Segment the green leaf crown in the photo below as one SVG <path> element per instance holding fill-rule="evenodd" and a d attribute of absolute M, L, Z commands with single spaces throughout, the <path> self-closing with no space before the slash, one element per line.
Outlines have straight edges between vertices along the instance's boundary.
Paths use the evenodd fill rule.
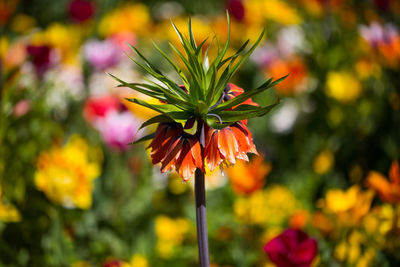
<path fill-rule="evenodd" d="M 169 45 L 182 61 L 186 69 L 186 74 L 154 41 L 153 44 L 156 49 L 174 69 L 181 79 L 186 91 L 179 85 L 166 76 L 134 47 L 129 45 L 139 59 L 128 57 L 133 61 L 144 71 L 157 80 L 157 83 L 149 80 L 145 83 L 129 83 L 109 74 L 120 83 L 119 87 L 129 87 L 139 92 L 162 101 L 159 105 L 149 103 L 137 98 L 127 98 L 127 100 L 154 110 L 161 113 L 142 124 L 141 128 L 148 126 L 155 123 L 172 121 L 183 123 L 193 119 L 205 121 L 211 128 L 221 129 L 241 120 L 262 116 L 269 112 L 279 101 L 279 97 L 275 103 L 264 107 L 242 104 L 246 100 L 272 87 L 287 77 L 283 77 L 274 81 L 270 79 L 257 88 L 245 92 L 223 103 L 222 97 L 229 81 L 236 71 L 249 57 L 263 38 L 264 30 L 260 35 L 255 43 L 248 49 L 249 39 L 233 55 L 225 57 L 230 43 L 231 28 L 229 16 L 227 12 L 228 30 L 228 39 L 221 51 L 218 46 L 218 53 L 214 60 L 208 64 L 208 54 L 212 41 L 209 44 L 203 56 L 203 47 L 208 39 L 204 39 L 198 46 L 194 38 L 190 17 L 188 23 L 188 37 L 182 34 L 172 21 L 171 22 L 178 36 L 184 51 L 185 55 L 175 46 L 171 42 Z"/>

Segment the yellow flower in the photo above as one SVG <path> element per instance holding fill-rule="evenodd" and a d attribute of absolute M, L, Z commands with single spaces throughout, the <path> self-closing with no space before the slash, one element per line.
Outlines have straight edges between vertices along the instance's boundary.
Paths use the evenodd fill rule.
<path fill-rule="evenodd" d="M 186 233 L 188 233 L 190 227 L 190 223 L 187 219 L 183 218 L 172 219 L 166 216 L 158 216 L 155 221 L 155 231 L 157 238 L 157 246 L 156 244 L 158 254 L 163 258 L 170 258 L 183 242 Z"/>
<path fill-rule="evenodd" d="M 131 259 L 130 262 L 130 266 L 133 267 L 147 267 L 149 266 L 147 258 L 144 255 L 140 254 L 134 254 Z"/>
<path fill-rule="evenodd" d="M 369 212 L 372 200 L 374 195 L 373 191 L 369 190 L 363 192 L 358 185 L 354 185 L 346 191 L 338 189 L 333 189 L 328 191 L 326 195 L 325 199 L 320 202 L 322 207 L 329 213 L 336 215 L 339 222 L 350 225 L 357 224 L 360 220 L 363 217 Z"/>
<path fill-rule="evenodd" d="M 92 267 L 92 264 L 91 266 L 90 262 L 83 260 L 81 261 L 74 262 L 69 266 L 72 267 Z"/>
<path fill-rule="evenodd" d="M 355 69 L 357 73 L 358 76 L 362 79 L 366 79 L 370 77 L 374 77 L 379 78 L 381 73 L 381 67 L 377 64 L 369 60 L 365 59 L 361 59 L 356 62 Z"/>
<path fill-rule="evenodd" d="M 264 190 L 255 192 L 248 197 L 242 197 L 237 199 L 234 204 L 234 212 L 238 220 L 241 222 L 249 224 L 268 225 L 280 225 L 286 221 L 299 208 L 299 204 L 295 197 L 288 188 L 280 185 L 275 185 Z"/>
<path fill-rule="evenodd" d="M 346 262 L 352 266 L 358 266 L 362 267 L 373 266 L 371 263 L 375 257 L 375 249 L 370 247 L 365 247 L 366 240 L 364 235 L 358 231 L 352 231 L 349 235 L 336 246 L 334 250 L 334 254 L 335 258 L 342 262 Z M 366 251 L 363 254 L 362 251 Z"/>
<path fill-rule="evenodd" d="M 279 0 L 271 0 L 267 1 L 259 0 L 248 0 L 244 1 L 245 11 L 245 22 L 252 25 L 262 25 L 265 19 L 267 19 L 284 25 L 288 25 L 297 24 L 301 23 L 301 18 L 294 8 L 290 7 L 287 3 Z"/>
<path fill-rule="evenodd" d="M 190 188 L 190 187 L 189 183 L 185 182 L 183 182 L 181 177 L 176 173 L 171 173 L 171 175 L 169 175 L 168 185 L 168 189 L 172 192 L 171 193 L 178 195 L 183 193 L 189 190 Z"/>
<path fill-rule="evenodd" d="M 375 258 L 376 254 L 376 250 L 372 248 L 367 248 L 367 249 L 361 256 L 357 262 L 358 263 L 354 266 L 357 267 L 365 267 L 374 266 L 373 261 Z"/>
<path fill-rule="evenodd" d="M 138 4 L 128 4 L 121 7 L 113 10 L 108 13 L 100 20 L 99 27 L 99 32 L 101 36 L 106 37 L 118 33 L 125 32 L 129 32 L 140 35 L 141 34 L 145 34 L 151 31 L 151 18 L 148 9 L 146 5 L 137 3 Z"/>
<path fill-rule="evenodd" d="M 343 103 L 348 103 L 353 101 L 357 99 L 361 94 L 362 90 L 360 82 L 356 79 L 352 73 L 344 71 L 340 71 L 336 72 L 333 71 L 328 73 L 327 77 L 326 90 L 327 95 Z"/>
<path fill-rule="evenodd" d="M 0 221 L 5 222 L 18 222 L 21 220 L 21 216 L 19 212 L 13 205 L 5 203 L 0 199 Z"/>
<path fill-rule="evenodd" d="M 21 220 L 21 216 L 18 210 L 12 205 L 8 203 L 3 200 L 2 189 L 0 186 L 0 221 L 7 222 L 18 222 Z"/>
<path fill-rule="evenodd" d="M 8 50 L 9 45 L 9 41 L 7 37 L 5 36 L 1 36 L 0 39 L 0 59 L 2 60 L 5 56 Z"/>
<path fill-rule="evenodd" d="M 78 136 L 72 136 L 67 144 L 62 147 L 58 146 L 54 146 L 48 151 L 42 152 L 38 159 L 37 168 L 35 175 L 35 184 L 38 189 L 44 192 L 49 199 L 55 203 L 68 207 L 76 207 L 84 209 L 90 208 L 92 201 L 93 180 L 99 176 L 100 172 L 100 158 L 92 159 L 93 153 L 96 152 L 97 156 L 102 153 L 89 147 L 85 140 Z"/>
<path fill-rule="evenodd" d="M 313 164 L 313 168 L 316 173 L 319 174 L 324 174 L 330 171 L 333 165 L 334 161 L 334 154 L 329 150 L 324 150 L 320 152 L 314 160 Z"/>
<path fill-rule="evenodd" d="M 384 204 L 383 205 L 374 207 L 369 214 L 367 214 L 363 220 L 363 226 L 367 234 L 373 236 L 375 241 L 380 245 L 385 244 L 385 237 L 393 228 L 393 224 L 396 223 L 398 229 L 400 226 L 400 218 L 399 214 L 396 215 L 396 211 L 391 204 Z M 396 216 L 397 220 L 395 223 L 394 219 Z"/>

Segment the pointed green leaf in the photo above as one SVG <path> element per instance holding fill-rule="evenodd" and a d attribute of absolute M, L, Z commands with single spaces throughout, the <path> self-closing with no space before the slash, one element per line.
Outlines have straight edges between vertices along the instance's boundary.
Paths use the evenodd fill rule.
<path fill-rule="evenodd" d="M 239 105 L 253 96 L 263 92 L 268 89 L 272 88 L 271 81 L 272 83 L 272 78 L 271 78 L 261 86 L 259 88 L 250 90 L 243 93 L 233 98 L 228 101 L 222 103 L 215 108 L 210 111 L 211 112 L 215 112 L 228 109 L 233 107 Z"/>
<path fill-rule="evenodd" d="M 143 106 L 156 111 L 160 113 L 166 114 L 167 113 L 177 111 L 182 111 L 181 109 L 174 105 L 168 104 L 157 105 L 148 103 L 142 100 L 135 98 L 126 98 L 126 100 Z"/>
<path fill-rule="evenodd" d="M 277 97 L 277 101 L 275 103 L 265 107 L 260 107 L 249 105 L 242 105 L 230 111 L 221 111 L 217 113 L 220 118 L 222 119 L 223 123 L 229 123 L 252 118 L 256 117 L 260 117 L 263 116 L 272 110 L 279 102 L 279 97 Z"/>
<path fill-rule="evenodd" d="M 156 133 L 154 133 L 144 136 L 137 140 L 128 144 L 132 145 L 137 144 L 141 142 L 150 140 L 154 138 L 155 134 Z"/>
<path fill-rule="evenodd" d="M 142 124 L 139 129 L 139 130 L 143 128 L 151 125 L 156 123 L 167 122 L 173 122 L 173 121 L 169 116 L 162 114 L 151 118 L 143 123 Z"/>

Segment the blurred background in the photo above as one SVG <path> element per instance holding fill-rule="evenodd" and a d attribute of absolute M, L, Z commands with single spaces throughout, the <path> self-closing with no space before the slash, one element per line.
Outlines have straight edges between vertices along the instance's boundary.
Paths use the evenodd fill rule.
<path fill-rule="evenodd" d="M 138 95 L 130 89 L 119 88 L 107 71 L 128 82 L 143 82 L 147 77 L 127 58 L 131 53 L 126 43 L 134 45 L 167 73 L 172 71 L 152 44 L 152 39 L 178 61 L 169 48 L 168 42 L 178 45 L 179 40 L 170 24 L 170 17 L 184 33 L 187 29 L 187 19 L 191 15 L 196 41 L 200 42 L 209 37 L 207 44 L 215 35 L 214 45 L 225 43 L 227 36 L 226 8 L 231 14 L 231 54 L 248 39 L 254 42 L 264 27 L 267 35 L 232 82 L 246 90 L 255 88 L 271 77 L 278 78 L 289 73 L 290 77 L 273 89 L 254 99 L 261 104 L 271 103 L 278 94 L 284 101 L 267 116 L 250 120 L 249 125 L 260 156 L 253 156 L 249 163 L 241 162 L 207 174 L 208 225 L 212 266 L 276 266 L 262 250 L 265 244 L 288 228 L 300 229 L 317 241 L 318 249 L 311 266 L 400 266 L 400 172 L 397 160 L 400 154 L 400 2 L 396 0 L 179 0 L 175 1 L 51 0 L 0 0 L 0 86 L 1 91 L 0 168 L 0 266 L 103 266 L 108 267 L 197 266 L 197 251 L 193 179 L 185 183 L 175 173 L 161 174 L 158 166 L 152 166 L 144 144 L 126 145 L 147 132 L 138 128 L 142 122 L 154 115 L 153 111 L 125 102 L 124 97 Z"/>

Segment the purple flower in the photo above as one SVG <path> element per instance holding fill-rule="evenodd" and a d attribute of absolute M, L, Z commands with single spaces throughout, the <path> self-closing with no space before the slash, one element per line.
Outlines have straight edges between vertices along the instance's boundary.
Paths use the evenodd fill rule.
<path fill-rule="evenodd" d="M 114 149 L 120 150 L 122 151 L 128 148 L 128 144 L 136 140 L 140 137 L 138 130 L 140 126 L 139 120 L 132 114 L 128 111 L 124 111 L 119 113 L 113 110 L 106 113 L 104 117 L 100 117 L 96 120 L 94 124 L 95 128 L 99 131 L 106 145 Z"/>
<path fill-rule="evenodd" d="M 309 267 L 316 255 L 318 250 L 316 241 L 308 236 L 305 232 L 295 229 L 288 229 L 280 235 L 271 240 L 265 245 L 264 250 L 268 255 L 271 261 L 279 267 Z"/>
<path fill-rule="evenodd" d="M 372 47 L 377 48 L 379 44 L 384 43 L 389 43 L 398 35 L 398 31 L 397 30 L 393 25 L 389 24 L 388 24 L 384 27 L 377 22 L 372 22 L 369 27 L 364 25 L 360 26 L 359 30 L 361 35 Z"/>
<path fill-rule="evenodd" d="M 360 28 L 360 33 L 363 38 L 373 47 L 377 47 L 379 43 L 383 40 L 384 36 L 384 30 L 382 26 L 378 23 L 376 22 L 372 22 L 369 27 L 367 26 L 362 25 Z"/>
<path fill-rule="evenodd" d="M 119 63 L 121 58 L 121 52 L 115 44 L 109 40 L 102 41 L 94 40 L 89 40 L 84 46 L 84 56 L 89 63 L 96 69 L 101 71 L 113 66 Z"/>

